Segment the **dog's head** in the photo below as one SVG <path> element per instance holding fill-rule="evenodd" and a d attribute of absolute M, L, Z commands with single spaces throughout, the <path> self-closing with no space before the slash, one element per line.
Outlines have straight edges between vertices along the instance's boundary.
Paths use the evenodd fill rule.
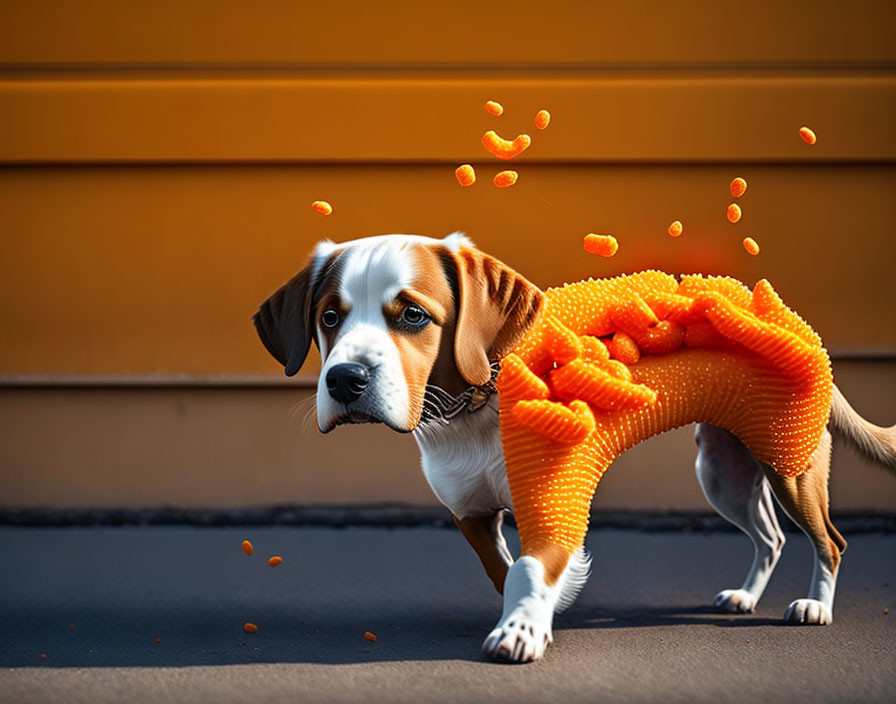
<path fill-rule="evenodd" d="M 253 319 L 263 344 L 292 377 L 300 368 L 314 339 L 321 353 L 322 369 L 318 383 L 317 412 L 319 430 L 326 433 L 341 423 L 382 422 L 400 432 L 415 430 L 422 416 L 427 385 L 434 385 L 453 394 L 489 381 L 492 363 L 509 353 L 533 324 L 544 303 L 542 291 L 505 265 L 475 248 L 467 238 L 457 232 L 441 240 L 418 236 L 392 235 L 364 238 L 340 244 L 324 241 L 317 246 L 307 266 L 263 303 Z"/>

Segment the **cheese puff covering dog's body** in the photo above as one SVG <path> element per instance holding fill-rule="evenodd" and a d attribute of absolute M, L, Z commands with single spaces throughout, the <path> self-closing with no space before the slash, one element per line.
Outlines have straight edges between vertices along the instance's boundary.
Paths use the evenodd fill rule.
<path fill-rule="evenodd" d="M 804 473 L 822 437 L 830 414 L 833 384 L 829 358 L 816 333 L 784 304 L 766 280 L 759 281 L 752 291 L 733 278 L 685 276 L 680 280 L 658 271 L 565 285 L 548 291 L 543 313 L 511 355 L 504 358 L 498 382 L 503 450 L 524 555 L 553 545 L 572 553 L 584 543 L 591 501 L 600 478 L 617 456 L 644 439 L 692 422 L 705 422 L 730 430 L 759 459 L 787 478 Z M 612 358 L 606 343 L 617 333 L 632 337 L 640 349 L 640 361 L 630 365 Z"/>

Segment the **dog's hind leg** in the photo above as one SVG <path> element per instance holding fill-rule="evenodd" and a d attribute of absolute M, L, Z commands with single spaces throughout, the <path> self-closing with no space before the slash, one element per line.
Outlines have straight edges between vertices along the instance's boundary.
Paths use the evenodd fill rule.
<path fill-rule="evenodd" d="M 741 587 L 737 589 L 725 589 L 714 597 L 713 606 L 722 612 L 737 613 L 753 612 L 778 561 L 785 539 L 777 519 L 769 485 L 761 465 L 739 439 L 728 431 L 712 425 L 702 423 L 697 425 L 695 437 L 699 450 L 696 462 L 697 477 L 707 499 L 720 515 L 746 533 L 752 540 L 754 547 L 754 559 Z"/>
<path fill-rule="evenodd" d="M 805 533 L 812 543 L 815 553 L 814 566 L 808 596 L 791 602 L 784 615 L 784 621 L 793 624 L 812 624 L 825 625 L 831 623 L 836 582 L 841 556 L 846 548 L 846 542 L 833 525 L 828 512 L 828 482 L 830 469 L 831 435 L 826 430 L 819 446 L 812 457 L 810 467 L 806 472 L 798 477 L 783 477 L 768 466 L 763 467 L 776 498 L 789 516 Z"/>

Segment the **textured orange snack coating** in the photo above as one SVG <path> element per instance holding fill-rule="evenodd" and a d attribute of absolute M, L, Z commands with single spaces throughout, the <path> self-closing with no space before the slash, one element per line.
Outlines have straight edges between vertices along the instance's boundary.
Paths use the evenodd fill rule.
<path fill-rule="evenodd" d="M 465 187 L 473 184 L 476 180 L 476 175 L 473 166 L 469 164 L 464 164 L 456 168 L 455 173 L 456 177 L 460 185 Z"/>
<path fill-rule="evenodd" d="M 815 135 L 814 131 L 807 127 L 805 125 L 799 129 L 800 136 L 807 144 L 812 145 L 816 144 L 817 140 L 817 136 Z"/>
<path fill-rule="evenodd" d="M 547 127 L 550 121 L 551 117 L 550 113 L 546 110 L 539 110 L 535 117 L 535 124 L 538 129 L 543 130 Z"/>
<path fill-rule="evenodd" d="M 743 245 L 746 251 L 750 254 L 755 256 L 759 254 L 760 250 L 758 243 L 751 237 L 745 237 L 743 241 Z"/>
<path fill-rule="evenodd" d="M 668 231 L 669 235 L 675 238 L 679 237 L 683 231 L 683 227 L 680 221 L 677 220 L 672 222 L 669 226 Z"/>
<path fill-rule="evenodd" d="M 621 331 L 617 331 L 606 345 L 612 358 L 628 365 L 636 364 L 640 358 L 640 350 L 634 339 L 629 335 Z"/>
<path fill-rule="evenodd" d="M 730 191 L 732 196 L 736 198 L 744 194 L 747 188 L 747 182 L 742 177 L 737 177 L 731 181 L 730 186 Z"/>
<path fill-rule="evenodd" d="M 332 212 L 332 206 L 328 202 L 324 201 L 315 201 L 312 203 L 312 207 L 315 211 L 324 215 L 330 215 Z"/>
<path fill-rule="evenodd" d="M 593 493 L 605 470 L 622 452 L 649 437 L 695 421 L 712 423 L 733 432 L 756 457 L 786 477 L 804 473 L 827 425 L 832 393 L 831 362 L 816 333 L 797 315 L 787 308 L 767 281 L 759 281 L 752 291 L 730 277 L 684 276 L 680 283 L 663 272 L 648 271 L 626 276 L 570 284 L 546 291 L 544 311 L 514 351 L 502 361 L 498 382 L 502 438 L 508 478 L 524 555 L 551 543 L 572 552 L 583 542 Z M 634 365 L 603 358 L 589 336 L 613 336 L 608 343 L 610 354 L 623 338 L 615 321 L 623 321 L 641 334 L 670 336 L 673 352 L 649 353 L 639 344 L 641 357 Z M 578 349 L 571 336 L 579 336 L 581 357 L 573 357 Z"/>
<path fill-rule="evenodd" d="M 727 207 L 726 216 L 730 223 L 737 223 L 741 219 L 742 213 L 741 208 L 736 204 L 732 203 Z"/>
<path fill-rule="evenodd" d="M 243 630 L 247 633 L 255 633 L 259 630 L 257 625 L 250 622 L 246 622 L 243 627 Z"/>
<path fill-rule="evenodd" d="M 531 143 L 531 139 L 529 135 L 525 134 L 518 135 L 514 140 L 510 141 L 504 139 L 498 136 L 495 131 L 489 130 L 483 135 L 482 140 L 483 146 L 495 157 L 506 160 L 514 158 L 527 149 Z"/>
<path fill-rule="evenodd" d="M 499 103 L 495 101 L 486 101 L 485 107 L 486 111 L 495 116 L 500 116 L 504 110 L 503 106 Z"/>
<path fill-rule="evenodd" d="M 611 235 L 599 235 L 591 233 L 586 236 L 583 244 L 584 248 L 588 253 L 606 257 L 611 257 L 615 255 L 618 250 L 618 241 Z"/>
<path fill-rule="evenodd" d="M 282 557 L 278 556 L 273 556 L 268 559 L 268 565 L 273 568 L 283 563 Z"/>
<path fill-rule="evenodd" d="M 506 170 L 498 173 L 494 178 L 493 182 L 496 187 L 501 188 L 506 188 L 514 185 L 518 179 L 518 173 L 513 170 Z"/>
<path fill-rule="evenodd" d="M 248 540 L 244 540 L 241 545 L 243 552 L 247 555 L 252 555 L 254 550 L 252 543 Z"/>

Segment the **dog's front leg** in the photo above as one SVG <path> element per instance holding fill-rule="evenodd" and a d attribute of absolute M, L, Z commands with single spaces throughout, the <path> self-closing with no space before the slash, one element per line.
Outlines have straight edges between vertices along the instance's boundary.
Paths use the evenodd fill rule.
<path fill-rule="evenodd" d="M 508 570 L 513 562 L 501 530 L 503 522 L 503 512 L 499 511 L 491 515 L 473 516 L 462 518 L 454 517 L 455 522 L 465 537 L 477 554 L 488 576 L 491 580 L 499 594 L 504 594 L 504 585 Z"/>
<path fill-rule="evenodd" d="M 483 652 L 493 659 L 514 662 L 527 662 L 539 659 L 543 654 L 548 643 L 552 641 L 552 619 L 563 591 L 563 586 L 570 561 L 570 554 L 566 549 L 549 543 L 534 549 L 523 555 L 509 568 L 504 586 L 504 604 L 501 619 L 483 643 Z"/>

